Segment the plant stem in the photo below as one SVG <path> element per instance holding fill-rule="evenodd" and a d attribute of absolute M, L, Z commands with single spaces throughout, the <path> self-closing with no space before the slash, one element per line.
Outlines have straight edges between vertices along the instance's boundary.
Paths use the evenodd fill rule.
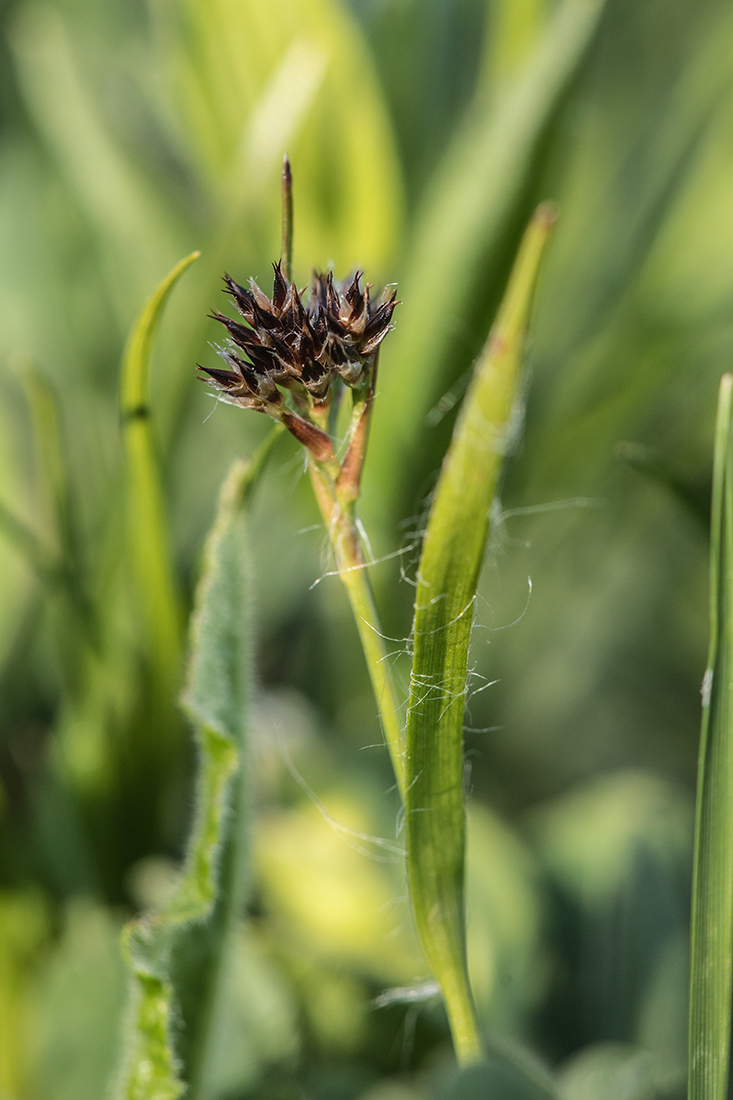
<path fill-rule="evenodd" d="M 281 258 L 285 276 L 288 282 L 292 282 L 293 230 L 293 210 L 292 177 L 289 160 L 286 154 L 283 160 L 282 177 L 282 233 Z"/>
<path fill-rule="evenodd" d="M 344 585 L 351 605 L 377 703 L 383 732 L 392 762 L 400 795 L 403 802 L 405 797 L 405 769 L 403 740 L 397 699 L 387 653 L 366 571 L 353 510 L 353 501 L 342 502 L 330 473 L 310 456 L 309 470 L 316 497 L 329 537 L 339 577 Z"/>

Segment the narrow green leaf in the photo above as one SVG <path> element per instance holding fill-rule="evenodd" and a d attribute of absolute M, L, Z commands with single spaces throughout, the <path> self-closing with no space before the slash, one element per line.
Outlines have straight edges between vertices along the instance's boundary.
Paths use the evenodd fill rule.
<path fill-rule="evenodd" d="M 94 612 L 85 581 L 83 555 L 74 511 L 66 450 L 64 442 L 57 394 L 49 381 L 30 359 L 20 364 L 20 372 L 32 418 L 38 470 L 50 507 L 57 556 L 56 575 L 75 616 L 89 641 L 96 642 L 98 638 Z"/>
<path fill-rule="evenodd" d="M 127 1054 L 117 1087 L 119 1100 L 174 1100 L 184 1092 L 192 1100 L 206 1096 L 214 1070 L 212 1049 L 220 1008 L 222 980 L 243 898 L 246 881 L 248 842 L 247 818 L 249 774 L 246 764 L 247 719 L 250 690 L 249 578 L 246 553 L 244 505 L 258 466 L 237 461 L 232 467 L 221 491 L 218 515 L 207 544 L 204 571 L 197 592 L 191 631 L 191 656 L 183 705 L 196 726 L 200 758 L 195 818 L 182 879 L 173 898 L 161 913 L 132 922 L 123 936 L 123 948 L 132 976 L 132 994 L 126 1034 Z"/>
<path fill-rule="evenodd" d="M 397 493 L 405 456 L 414 449 L 418 434 L 424 429 L 424 416 L 436 399 L 449 363 L 455 372 L 456 333 L 464 331 L 475 287 L 485 285 L 487 270 L 497 279 L 496 257 L 502 258 L 507 224 L 514 218 L 533 166 L 533 158 L 561 100 L 590 43 L 603 6 L 603 0 L 563 0 L 519 74 L 500 100 L 480 96 L 448 151 L 417 220 L 414 245 L 399 289 L 403 303 L 394 335 L 384 346 L 380 388 L 384 392 L 376 410 L 373 426 L 369 477 L 378 479 L 382 505 Z"/>
<path fill-rule="evenodd" d="M 650 479 L 663 486 L 700 521 L 707 531 L 710 525 L 710 483 L 708 477 L 703 481 L 692 481 L 684 476 L 659 450 L 642 443 L 623 441 L 615 446 L 615 457 Z"/>
<path fill-rule="evenodd" d="M 72 19 L 67 21 L 58 5 L 40 2 L 17 5 L 7 33 L 17 66 L 18 86 L 30 115 L 75 194 L 94 231 L 111 298 L 120 319 L 127 317 L 130 304 L 138 302 L 142 289 L 150 285 L 161 265 L 167 265 L 178 251 L 179 227 L 174 213 L 175 204 L 160 198 L 121 148 L 105 118 L 104 97 L 90 85 L 78 59 L 83 49 L 83 37 L 74 42 Z"/>
<path fill-rule="evenodd" d="M 703 708 L 698 781 L 694 872 L 693 876 L 689 1061 L 689 1100 L 726 1100 L 729 1069 L 731 1016 L 731 996 L 733 989 L 733 704 L 733 531 L 733 375 L 727 374 L 721 380 L 715 438 L 711 531 L 710 606 L 711 631 L 709 657 L 703 685 Z"/>
<path fill-rule="evenodd" d="M 414 655 L 406 738 L 408 871 L 416 923 L 428 961 L 443 990 L 459 1061 L 474 1061 L 480 1053 L 465 957 L 464 883 L 465 821 L 463 785 L 463 722 L 468 653 L 475 595 L 488 532 L 489 513 L 503 459 L 511 440 L 520 369 L 522 343 L 539 262 L 555 216 L 549 207 L 540 207 L 525 234 L 500 312 L 476 368 L 442 470 L 427 525 L 419 567 L 414 622 Z"/>
<path fill-rule="evenodd" d="M 58 569 L 56 559 L 42 543 L 36 534 L 0 501 L 0 532 L 8 541 L 14 545 L 36 572 L 41 580 L 47 583 L 54 583 L 58 581 Z"/>
<path fill-rule="evenodd" d="M 13 363 L 23 384 L 31 414 L 38 472 L 51 512 L 51 547 L 0 501 L 0 533 L 13 542 L 44 583 L 62 590 L 85 627 L 92 631 L 92 609 L 84 587 L 80 544 L 73 511 L 68 468 L 62 434 L 58 398 L 51 384 L 27 356 L 21 356 Z"/>
<path fill-rule="evenodd" d="M 195 252 L 179 262 L 158 286 L 145 304 L 132 330 L 122 361 L 120 401 L 127 470 L 127 515 L 130 552 L 146 630 L 148 651 L 155 668 L 157 682 L 162 693 L 169 696 L 175 688 L 180 666 L 181 632 L 181 613 L 172 569 L 165 510 L 154 441 L 151 429 L 151 413 L 148 394 L 150 361 L 153 341 L 164 305 L 175 283 L 200 253 Z"/>

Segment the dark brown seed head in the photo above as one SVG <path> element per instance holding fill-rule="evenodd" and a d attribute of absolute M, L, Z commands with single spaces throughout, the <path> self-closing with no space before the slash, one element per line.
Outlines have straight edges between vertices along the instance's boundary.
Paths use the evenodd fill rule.
<path fill-rule="evenodd" d="M 224 401 L 275 413 L 283 400 L 279 387 L 295 389 L 302 387 L 319 402 L 327 400 L 332 380 L 338 376 L 349 386 L 358 385 L 367 374 L 380 344 L 392 327 L 392 315 L 397 302 L 395 292 L 385 292 L 376 307 L 371 304 L 368 284 L 362 291 L 360 284 L 362 273 L 358 271 L 342 285 L 336 284 L 331 273 L 314 272 L 307 305 L 295 284 L 287 281 L 281 261 L 273 265 L 274 275 L 272 298 L 268 298 L 253 279 L 247 289 L 224 275 L 225 292 L 229 294 L 245 324 L 236 321 L 215 310 L 209 315 L 226 327 L 229 339 L 227 346 L 217 349 L 228 370 L 202 368 L 209 384 L 219 391 Z"/>

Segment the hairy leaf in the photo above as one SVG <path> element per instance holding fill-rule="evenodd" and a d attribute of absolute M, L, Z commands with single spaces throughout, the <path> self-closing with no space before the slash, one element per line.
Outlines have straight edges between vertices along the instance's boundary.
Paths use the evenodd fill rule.
<path fill-rule="evenodd" d="M 459 1060 L 471 1060 L 480 1053 L 465 960 L 464 879 L 465 821 L 463 785 L 463 721 L 469 644 L 475 595 L 487 537 L 489 513 L 504 455 L 511 442 L 523 337 L 540 258 L 555 216 L 549 208 L 540 206 L 525 235 L 502 307 L 476 368 L 441 473 L 429 518 L 419 565 L 414 624 L 414 651 L 406 741 L 406 798 L 409 878 L 416 921 L 430 967 L 443 989 Z"/>
<path fill-rule="evenodd" d="M 132 993 L 127 1025 L 127 1053 L 116 1095 L 125 1100 L 174 1100 L 185 1090 L 190 1098 L 206 1095 L 213 1071 L 211 1050 L 220 1008 L 222 980 L 244 894 L 248 845 L 247 810 L 248 771 L 246 758 L 247 716 L 250 695 L 249 584 L 245 539 L 244 504 L 252 476 L 252 467 L 238 460 L 232 467 L 222 489 L 217 520 L 208 540 L 203 576 L 198 588 L 191 632 L 191 655 L 183 704 L 196 727 L 200 759 L 194 823 L 183 874 L 173 897 L 160 913 L 130 923 L 123 938 L 124 951 L 132 976 Z"/>

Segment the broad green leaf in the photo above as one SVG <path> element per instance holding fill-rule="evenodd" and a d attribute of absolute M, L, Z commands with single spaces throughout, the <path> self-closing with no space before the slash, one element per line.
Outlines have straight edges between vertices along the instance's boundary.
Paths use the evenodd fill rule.
<path fill-rule="evenodd" d="M 200 757 L 195 816 L 184 870 L 176 893 L 160 913 L 132 922 L 123 938 L 124 950 L 132 976 L 132 994 L 126 1033 L 127 1056 L 118 1083 L 118 1096 L 127 1100 L 173 1100 L 185 1091 L 192 1100 L 207 1095 L 213 1072 L 212 1055 L 223 982 L 233 934 L 243 899 L 249 839 L 247 829 L 249 772 L 246 761 L 247 719 L 250 694 L 249 587 L 243 506 L 251 482 L 252 468 L 239 460 L 232 467 L 222 489 L 217 519 L 207 543 L 204 571 L 197 592 L 191 631 L 191 656 L 183 705 L 196 727 Z"/>
<path fill-rule="evenodd" d="M 182 274 L 200 254 L 196 251 L 177 264 L 148 299 L 131 333 L 122 361 L 120 399 L 127 470 L 127 518 L 130 553 L 146 631 L 146 645 L 155 669 L 160 691 L 168 697 L 174 690 L 179 672 L 181 639 L 181 613 L 172 569 L 164 503 L 151 425 L 151 414 L 148 395 L 150 361 L 153 341 L 163 308 L 173 287 Z"/>
<path fill-rule="evenodd" d="M 424 416 L 434 403 L 449 366 L 465 349 L 465 321 L 475 305 L 476 286 L 485 287 L 488 268 L 497 279 L 497 260 L 502 261 L 507 226 L 515 214 L 533 166 L 533 158 L 562 97 L 587 50 L 603 6 L 602 0 L 564 0 L 515 80 L 499 100 L 480 96 L 448 151 L 418 217 L 413 245 L 400 286 L 401 307 L 394 336 L 385 343 L 380 385 L 383 394 L 375 409 L 369 475 L 379 483 L 380 507 L 394 502 L 406 457 L 415 447 L 418 434 L 424 429 Z"/>
<path fill-rule="evenodd" d="M 526 232 L 500 312 L 476 368 L 444 463 L 428 520 L 419 566 L 413 631 L 414 649 L 406 739 L 406 799 L 409 879 L 416 922 L 428 962 L 443 991 L 459 1060 L 470 1061 L 479 1055 L 479 1047 L 465 958 L 464 880 L 465 820 L 463 781 L 463 729 L 468 653 L 476 590 L 486 543 L 490 511 L 504 455 L 512 441 L 524 333 L 540 259 L 555 216 L 547 207 L 540 207 Z"/>
<path fill-rule="evenodd" d="M 695 859 L 693 876 L 689 1059 L 689 1100 L 726 1100 L 729 1071 L 731 1016 L 731 996 L 733 989 L 733 708 L 731 702 L 733 685 L 733 375 L 726 374 L 721 381 L 715 437 L 711 531 L 710 590 L 710 646 L 708 664 L 703 683 L 703 709 L 697 793 Z"/>

